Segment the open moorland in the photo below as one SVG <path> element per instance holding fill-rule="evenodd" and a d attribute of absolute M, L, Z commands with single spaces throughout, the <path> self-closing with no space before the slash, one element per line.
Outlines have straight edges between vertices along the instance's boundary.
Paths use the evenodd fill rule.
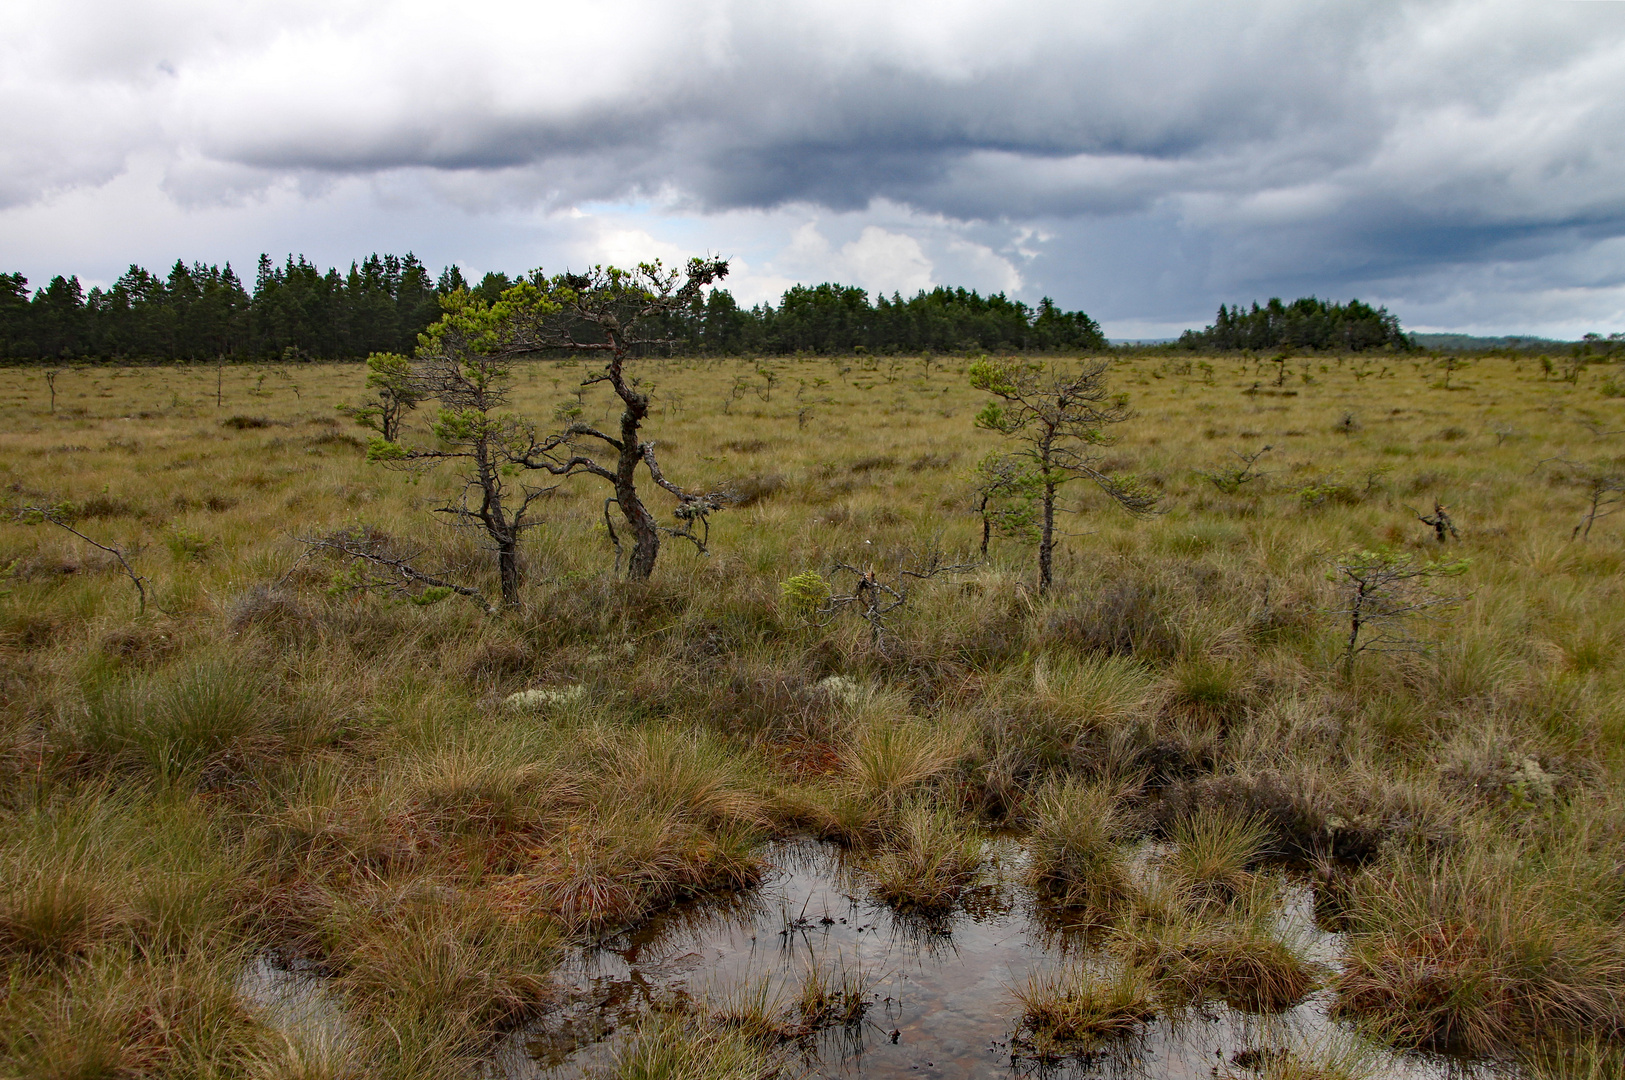
<path fill-rule="evenodd" d="M 1625 1020 L 1625 571 L 1625 395 L 1615 366 L 1397 355 L 1268 359 L 1150 354 L 1113 356 L 1107 379 L 1132 412 L 1094 459 L 1156 505 L 1134 516 L 1082 480 L 1066 487 L 1051 589 L 1042 590 L 1020 491 L 995 500 L 985 557 L 974 470 L 1013 441 L 974 422 L 986 403 L 964 357 L 638 360 L 664 475 L 688 489 L 727 491 L 704 552 L 668 536 L 650 581 L 618 577 L 599 481 L 572 477 L 537 499 L 519 553 L 519 604 L 505 608 L 485 535 L 432 512 L 460 489 L 455 467 L 412 471 L 367 461 L 366 434 L 339 410 L 369 397 L 362 365 L 80 367 L 0 370 L 0 966 L 0 1075 L 20 1077 L 443 1077 L 586 1068 L 617 1077 L 757 1078 L 831 1068 L 830 1031 L 873 1049 L 845 1075 L 970 1075 L 886 1062 L 915 1035 L 884 970 L 810 961 L 649 998 L 542 1058 L 514 1047 L 584 1001 L 581 956 L 679 912 L 738 902 L 786 874 L 778 852 L 821 852 L 855 913 L 968 951 L 982 919 L 1019 918 L 1053 936 L 1024 975 L 990 974 L 1000 1069 L 1164 1076 L 1133 1048 L 1222 1008 L 1252 1018 L 1316 1009 L 1307 1037 L 1254 1025 L 1252 1043 L 1204 1060 L 1222 1076 L 1343 1078 L 1473 1068 L 1547 1078 L 1619 1076 Z M 574 361 L 517 361 L 506 415 L 611 427 L 620 405 Z M 494 603 L 344 558 L 332 538 L 355 540 Z M 806 903 L 784 910 L 777 940 L 825 932 Z M 304 1011 L 274 1007 L 272 988 L 297 977 Z M 1291 896 L 1311 897 L 1307 929 L 1287 932 Z M 403 421 L 428 445 L 428 401 Z M 649 484 L 648 503 L 669 526 L 673 501 Z"/>

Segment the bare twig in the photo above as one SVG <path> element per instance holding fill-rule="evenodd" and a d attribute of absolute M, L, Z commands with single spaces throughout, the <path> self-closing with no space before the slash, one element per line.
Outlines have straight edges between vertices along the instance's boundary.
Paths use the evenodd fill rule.
<path fill-rule="evenodd" d="M 889 630 L 888 619 L 909 600 L 910 590 L 902 584 L 902 579 L 927 580 L 943 575 L 969 571 L 980 565 L 980 561 L 946 562 L 940 550 L 934 549 L 922 557 L 906 555 L 896 560 L 890 573 L 891 583 L 872 565 L 861 567 L 842 561 L 833 564 L 832 573 L 851 574 L 854 580 L 851 592 L 843 594 L 830 593 L 819 606 L 808 612 L 817 625 L 826 625 L 842 611 L 853 610 L 870 625 L 872 643 L 883 651 Z"/>
<path fill-rule="evenodd" d="M 129 578 L 137 592 L 139 612 L 144 613 L 148 598 L 147 589 L 147 579 L 136 571 L 122 549 L 98 541 L 80 531 L 71 524 L 62 506 L 24 506 L 15 511 L 16 518 L 23 523 L 48 522 L 68 532 L 93 547 L 110 554 L 117 560 L 125 576 Z"/>

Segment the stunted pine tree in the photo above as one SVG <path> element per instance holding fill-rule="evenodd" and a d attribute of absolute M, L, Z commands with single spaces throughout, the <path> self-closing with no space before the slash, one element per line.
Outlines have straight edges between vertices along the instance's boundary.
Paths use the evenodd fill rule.
<path fill-rule="evenodd" d="M 375 398 L 362 404 L 340 406 L 340 411 L 349 416 L 362 426 L 379 433 L 386 442 L 396 442 L 401 434 L 401 426 L 407 412 L 416 408 L 423 398 L 423 390 L 413 370 L 410 358 L 399 354 L 374 352 L 367 357 L 366 388 L 375 392 Z"/>
<path fill-rule="evenodd" d="M 1349 629 L 1344 650 L 1345 671 L 1352 672 L 1356 656 L 1365 651 L 1408 651 L 1426 648 L 1421 641 L 1406 632 L 1409 621 L 1438 609 L 1459 604 L 1464 597 L 1438 595 L 1431 590 L 1434 580 L 1462 575 L 1470 565 L 1466 559 L 1444 562 L 1420 558 L 1413 553 L 1387 548 L 1349 552 L 1337 560 L 1328 578 L 1339 585 L 1344 606 L 1329 613 L 1349 617 Z"/>
<path fill-rule="evenodd" d="M 437 444 L 414 447 L 378 434 L 369 445 L 368 459 L 415 472 L 450 463 L 460 466 L 459 486 L 435 511 L 446 516 L 454 525 L 479 529 L 495 551 L 503 604 L 517 606 L 521 581 L 519 550 L 523 534 L 540 523 L 530 517 L 531 505 L 550 489 L 526 485 L 515 480 L 547 450 L 548 440 L 538 440 L 533 422 L 507 412 L 512 375 L 500 331 L 506 314 L 460 290 L 443 298 L 444 317 L 421 336 L 416 360 L 406 373 L 391 368 L 390 379 L 402 395 L 437 399 L 440 409 L 431 429 Z"/>
<path fill-rule="evenodd" d="M 1089 480 L 1112 501 L 1135 516 L 1155 511 L 1156 499 L 1129 476 L 1112 476 L 1102 468 L 1100 450 L 1111 442 L 1107 429 L 1132 418 L 1126 403 L 1110 394 L 1106 379 L 1109 363 L 1102 360 L 1085 361 L 1075 370 L 1053 368 L 1041 362 L 1000 363 L 983 359 L 971 365 L 969 374 L 972 387 L 995 396 L 976 417 L 977 426 L 1003 434 L 1019 444 L 1011 456 L 1025 460 L 1035 479 L 1040 510 L 1038 526 L 1039 589 L 1048 590 L 1053 582 L 1053 554 L 1056 544 L 1055 525 L 1062 488 L 1077 480 Z"/>
<path fill-rule="evenodd" d="M 1034 501 L 1039 489 L 1038 479 L 1025 458 L 1006 454 L 990 454 L 978 462 L 972 474 L 972 490 L 971 509 L 979 516 L 981 524 L 980 556 L 986 559 L 991 538 L 996 533 L 1003 536 L 1029 536 L 1034 530 Z"/>
<path fill-rule="evenodd" d="M 693 259 L 680 271 L 653 261 L 630 270 L 596 265 L 586 273 L 537 278 L 509 289 L 493 310 L 499 315 L 502 350 L 521 353 L 583 353 L 601 357 L 603 366 L 584 379 L 584 388 L 606 383 L 622 406 L 617 430 L 606 432 L 578 419 L 522 460 L 523 467 L 562 477 L 585 474 L 606 482 L 612 490 L 604 505 L 605 521 L 620 565 L 624 547 L 610 510 L 612 506 L 632 539 L 626 573 L 636 581 L 651 577 L 663 534 L 688 538 L 704 551 L 709 513 L 723 506 L 722 494 L 689 492 L 666 479 L 659 465 L 654 442 L 643 437 L 650 410 L 650 395 L 631 369 L 638 357 L 672 348 L 679 316 L 702 302 L 703 289 L 726 276 L 728 265 L 721 259 Z M 646 470 L 650 481 L 676 499 L 674 527 L 661 526 L 637 486 L 640 468 Z"/>

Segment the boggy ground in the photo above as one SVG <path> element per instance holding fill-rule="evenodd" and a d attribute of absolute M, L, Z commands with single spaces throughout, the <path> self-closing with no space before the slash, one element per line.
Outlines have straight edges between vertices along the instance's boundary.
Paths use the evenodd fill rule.
<path fill-rule="evenodd" d="M 974 553 L 981 526 L 967 511 L 970 467 L 1002 443 L 971 423 L 980 404 L 960 358 L 643 361 L 666 475 L 689 487 L 728 484 L 739 499 L 714 520 L 709 558 L 669 541 L 651 583 L 614 580 L 599 488 L 574 480 L 549 497 L 526 549 L 523 607 L 492 618 L 461 598 L 345 592 L 344 566 L 305 553 L 304 539 L 364 525 L 427 565 L 495 593 L 488 553 L 426 511 L 453 475 L 410 478 L 365 463 L 362 439 L 334 407 L 363 395 L 359 366 L 83 368 L 58 376 L 55 414 L 38 372 L 0 371 L 0 476 L 9 506 L 60 504 L 75 529 L 124 551 L 150 587 L 145 613 L 114 558 L 48 522 L 0 525 L 0 803 L 0 1072 L 16 1076 L 440 1077 L 478 1072 L 504 1032 L 560 1005 L 555 966 L 563 951 L 693 897 L 756 882 L 766 841 L 812 834 L 847 845 L 875 897 L 920 914 L 952 908 L 976 881 L 987 830 L 1028 838 L 1030 885 L 1063 921 L 1096 923 L 1116 960 L 1011 988 L 1016 1034 L 1055 1056 L 1132 1029 L 1150 1014 L 1215 999 L 1266 1012 L 1328 983 L 1338 1015 L 1389 1044 L 1524 1061 L 1533 1076 L 1613 1076 L 1625 1018 L 1622 596 L 1625 518 L 1603 518 L 1577 539 L 1590 476 L 1625 467 L 1625 401 L 1606 367 L 1557 378 L 1533 361 L 1487 358 L 1448 373 L 1426 358 L 1243 360 L 1127 356 L 1111 372 L 1138 414 L 1104 455 L 1161 492 L 1165 513 L 1136 522 L 1075 491 L 1053 591 L 1037 595 L 1031 547 L 1002 537 L 976 568 L 914 583 L 879 644 L 855 616 L 808 620 L 786 604 L 780 582 L 842 561 L 890 572 L 901 558 Z M 1384 545 L 1429 556 L 1439 547 L 1417 516 L 1438 499 L 1460 527 L 1444 554 L 1472 562 L 1442 590 L 1465 599 L 1412 628 L 1429 650 L 1340 659 L 1347 628 L 1329 572 L 1340 553 Z M 654 1021 L 611 1068 L 620 1076 L 767 1076 L 794 1035 L 778 1020 L 727 1005 Z M 1340 964 L 1319 970 L 1263 930 L 1261 866 L 1282 861 L 1313 872 L 1322 916 L 1347 932 Z M 277 1029 L 245 992 L 245 977 L 267 958 L 327 977 L 345 1011 L 340 1033 Z M 539 361 L 516 366 L 514 410 L 544 423 L 578 403 L 588 421 L 611 417 L 604 394 L 576 395 L 580 366 Z M 1259 1076 L 1350 1076 L 1357 1062 L 1259 1059 Z M 1150 836 L 1167 853 L 1152 890 L 1126 869 L 1126 852 Z M 1254 480 L 1223 473 L 1268 443 Z"/>

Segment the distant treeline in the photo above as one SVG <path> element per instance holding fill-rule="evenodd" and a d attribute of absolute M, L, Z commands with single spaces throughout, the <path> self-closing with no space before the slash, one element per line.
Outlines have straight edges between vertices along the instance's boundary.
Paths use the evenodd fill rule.
<path fill-rule="evenodd" d="M 342 273 L 334 267 L 323 272 L 301 256 L 278 264 L 261 255 L 251 291 L 230 266 L 177 262 L 163 278 L 134 265 L 109 288 L 84 290 L 77 277 L 58 277 L 32 292 L 23 274 L 0 274 L 0 360 L 25 361 L 96 359 L 165 360 L 360 358 L 374 352 L 412 352 L 418 334 L 440 316 L 440 297 L 462 287 L 491 302 L 516 281 L 496 272 L 471 285 L 455 265 L 434 277 L 414 256 L 373 255 Z M 1083 312 L 1063 311 L 1046 297 L 1034 308 L 999 293 L 986 296 L 960 288 L 937 288 L 911 296 L 871 297 L 861 288 L 827 284 L 791 287 L 778 304 L 741 308 L 729 292 L 718 289 L 670 329 L 679 343 L 696 352 L 731 354 L 809 353 L 1100 350 L 1108 345 L 1097 323 Z"/>
<path fill-rule="evenodd" d="M 1188 330 L 1179 338 L 1179 346 L 1196 351 L 1270 350 L 1285 348 L 1300 348 L 1337 351 L 1359 351 L 1384 348 L 1406 351 L 1415 347 L 1401 329 L 1399 320 L 1384 308 L 1374 308 L 1356 299 L 1344 304 L 1327 302 L 1311 296 L 1285 304 L 1278 298 L 1272 298 L 1262 307 L 1255 301 L 1249 310 L 1221 305 L 1215 323 L 1200 331 Z"/>

